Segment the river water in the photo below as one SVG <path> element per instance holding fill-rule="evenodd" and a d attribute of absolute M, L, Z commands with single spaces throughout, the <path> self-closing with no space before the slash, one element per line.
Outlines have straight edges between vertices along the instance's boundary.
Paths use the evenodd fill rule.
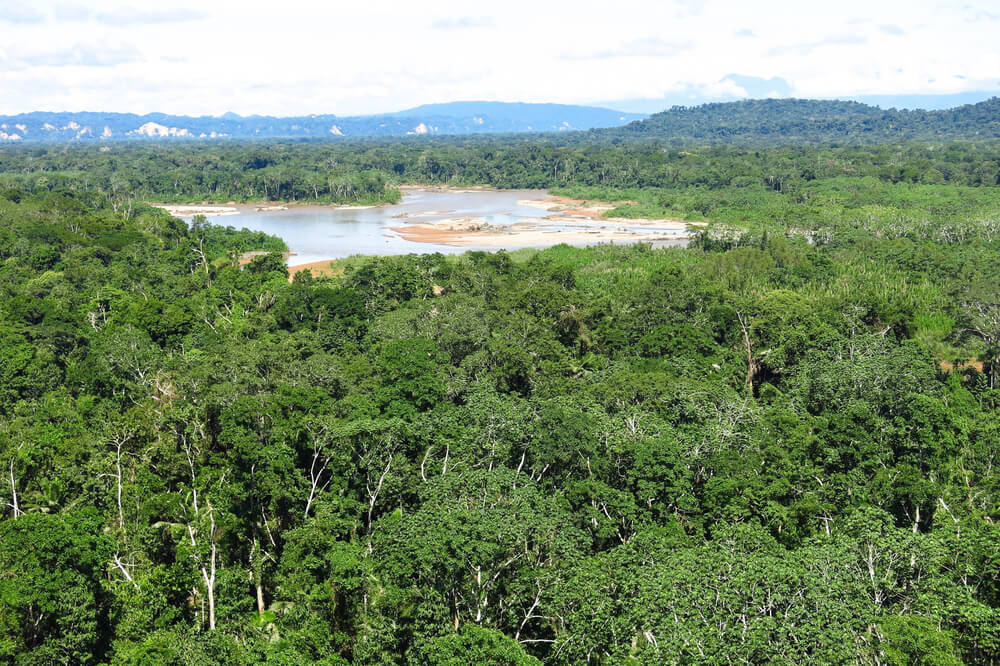
<path fill-rule="evenodd" d="M 454 246 L 405 240 L 391 229 L 411 223 L 430 222 L 444 219 L 472 217 L 479 218 L 492 225 L 510 225 L 522 219 L 545 217 L 549 213 L 537 207 L 521 205 L 518 201 L 541 200 L 549 196 L 547 192 L 539 190 L 455 190 L 449 191 L 414 189 L 404 189 L 401 204 L 366 208 L 338 208 L 331 206 L 296 205 L 283 210 L 256 211 L 253 207 L 239 206 L 239 214 L 209 218 L 213 224 L 260 231 L 282 238 L 293 254 L 288 263 L 293 265 L 357 255 L 384 255 L 418 253 L 457 253 L 479 249 L 495 251 L 497 247 Z M 506 250 L 532 246 L 511 244 Z"/>

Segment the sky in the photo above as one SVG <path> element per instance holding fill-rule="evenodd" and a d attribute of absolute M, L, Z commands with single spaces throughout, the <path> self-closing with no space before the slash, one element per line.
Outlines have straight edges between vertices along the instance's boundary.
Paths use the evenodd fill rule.
<path fill-rule="evenodd" d="M 164 0 L 126 4 L 117 0 L 0 0 L 0 115 L 34 111 L 103 111 L 197 115 L 241 114 L 296 115 L 327 113 L 350 115 L 395 111 L 425 103 L 465 100 L 587 103 L 653 99 L 697 101 L 770 96 L 831 97 L 876 94 L 945 94 L 1000 89 L 1000 0 L 947 2 L 912 0 L 841 0 L 836 2 L 701 0 L 493 0 L 356 1 L 332 0 Z"/>

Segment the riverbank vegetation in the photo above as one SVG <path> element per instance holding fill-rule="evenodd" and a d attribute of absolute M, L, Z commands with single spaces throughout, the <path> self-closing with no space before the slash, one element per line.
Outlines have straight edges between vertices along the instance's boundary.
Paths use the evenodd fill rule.
<path fill-rule="evenodd" d="M 411 142 L 344 147 L 312 144 L 4 150 L 0 161 L 0 661 L 17 664 L 412 663 L 992 663 L 1000 659 L 1000 285 L 997 192 L 1000 152 L 991 144 L 693 150 L 485 141 L 455 143 Z M 268 198 L 309 198 L 308 173 L 367 184 L 373 201 L 402 181 L 558 188 L 575 196 L 618 200 L 618 214 L 670 214 L 712 221 L 684 250 L 637 246 L 353 259 L 326 278 L 301 272 L 289 284 L 279 239 L 204 223 L 189 226 L 140 201 L 257 198 L 266 179 Z M 242 253 L 266 251 L 241 269 Z"/>
<path fill-rule="evenodd" d="M 676 149 L 653 143 L 634 145 L 511 139 L 429 140 L 343 144 L 221 144 L 83 147 L 21 147 L 0 152 L 0 183 L 38 194 L 61 189 L 97 193 L 125 210 L 136 201 L 211 202 L 274 200 L 369 204 L 398 202 L 398 185 L 409 183 L 464 186 L 485 184 L 502 188 L 547 188 L 576 197 L 631 202 L 607 214 L 628 217 L 679 217 L 784 233 L 791 228 L 804 233 L 848 233 L 857 228 L 882 236 L 928 239 L 942 235 L 996 233 L 992 223 L 1000 209 L 1000 143 L 899 144 L 876 146 L 808 146 L 772 148 L 698 147 Z"/>

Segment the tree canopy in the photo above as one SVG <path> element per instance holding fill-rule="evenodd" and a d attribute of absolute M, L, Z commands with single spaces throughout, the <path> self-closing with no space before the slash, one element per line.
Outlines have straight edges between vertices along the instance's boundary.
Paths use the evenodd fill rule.
<path fill-rule="evenodd" d="M 355 258 L 332 276 L 287 275 L 280 239 L 201 222 L 189 226 L 139 201 L 165 191 L 162 164 L 175 154 L 189 175 L 214 155 L 227 158 L 217 171 L 250 172 L 259 161 L 302 160 L 302 174 L 326 146 L 187 149 L 137 147 L 131 152 L 3 152 L 0 224 L 0 662 L 15 664 L 232 664 L 921 663 L 993 663 L 1000 660 L 1000 411 L 1000 239 L 996 234 L 997 149 L 987 146 L 755 149 L 704 148 L 684 154 L 643 148 L 510 146 L 482 145 L 372 146 L 351 153 L 348 181 L 400 157 L 399 179 L 434 170 L 504 186 L 531 184 L 539 164 L 592 164 L 629 174 L 612 185 L 575 172 L 563 185 L 617 197 L 623 207 L 676 211 L 714 221 L 685 248 L 654 249 L 647 245 Z M 177 193 L 233 193 L 182 179 Z M 243 268 L 237 258 L 250 250 L 264 253 Z M 496 182 L 476 168 L 499 168 Z M 521 172 L 516 159 L 538 154 Z"/>

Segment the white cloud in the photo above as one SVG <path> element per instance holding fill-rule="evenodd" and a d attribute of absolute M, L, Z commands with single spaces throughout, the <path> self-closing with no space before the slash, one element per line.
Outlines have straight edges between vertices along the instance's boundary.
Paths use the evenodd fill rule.
<path fill-rule="evenodd" d="M 731 0 L 617 0 L 611 5 L 573 0 L 507 0 L 501 4 L 461 0 L 369 0 L 364 3 L 322 3 L 311 0 L 285 0 L 278 5 L 266 0 L 164 0 L 127 9 L 125 0 L 0 0 L 0 114 L 43 109 L 107 110 L 201 114 L 229 112 L 281 115 L 316 113 L 349 114 L 397 110 L 423 103 L 465 99 L 578 103 L 629 98 L 658 98 L 675 91 L 697 90 L 723 97 L 746 87 L 723 79 L 732 72 L 767 81 L 777 77 L 791 83 L 794 96 L 888 93 L 950 93 L 997 86 L 1000 52 L 995 28 L 996 0 L 956 0 L 951 5 L 925 0 L 843 0 L 837 3 L 802 3 L 797 0 L 765 0 L 760 4 Z"/>
<path fill-rule="evenodd" d="M 34 8 L 20 3 L 14 4 L 13 3 L 6 6 L 0 6 L 0 21 L 17 24 L 28 24 L 39 23 L 44 20 L 44 15 Z"/>
<path fill-rule="evenodd" d="M 869 40 L 866 36 L 856 33 L 843 33 L 825 36 L 815 41 L 803 43 L 784 44 L 770 49 L 767 54 L 773 56 L 783 56 L 794 55 L 805 56 L 820 48 L 827 47 L 858 46 L 867 44 Z"/>
<path fill-rule="evenodd" d="M 112 11 L 99 13 L 95 17 L 98 22 L 113 26 L 129 26 L 194 21 L 206 18 L 207 15 L 203 12 L 185 8 L 181 8 L 170 10 L 137 10 L 131 7 L 123 7 Z"/>
<path fill-rule="evenodd" d="M 53 8 L 54 18 L 58 21 L 82 21 L 86 20 L 90 17 L 91 13 L 89 8 L 83 5 L 66 3 L 57 5 Z"/>
<path fill-rule="evenodd" d="M 464 17 L 435 19 L 430 26 L 437 30 L 458 30 L 484 28 L 489 28 L 494 27 L 493 21 L 488 17 L 474 17 L 462 16 Z"/>
<path fill-rule="evenodd" d="M 589 52 L 562 55 L 562 59 L 573 60 L 583 60 L 634 57 L 669 58 L 684 52 L 694 49 L 694 43 L 689 41 L 668 41 L 655 37 L 647 37 L 641 39 L 631 40 L 609 49 L 605 48 Z"/>
<path fill-rule="evenodd" d="M 88 44 L 78 44 L 68 48 L 49 51 L 38 51 L 34 50 L 9 52 L 0 60 L 6 70 L 21 70 L 35 68 L 90 67 L 112 67 L 126 63 L 140 62 L 144 58 L 134 45 L 113 46 Z"/>

